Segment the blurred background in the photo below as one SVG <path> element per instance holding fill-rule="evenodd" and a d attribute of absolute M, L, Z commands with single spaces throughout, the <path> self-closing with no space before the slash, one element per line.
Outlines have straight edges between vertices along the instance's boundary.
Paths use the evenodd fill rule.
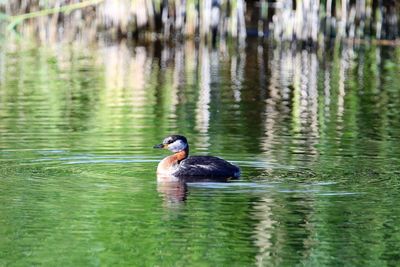
<path fill-rule="evenodd" d="M 119 39 L 123 38 L 147 41 L 162 40 L 175 41 L 189 38 L 215 42 L 233 38 L 242 40 L 247 36 L 269 37 L 277 41 L 299 41 L 320 45 L 333 38 L 342 38 L 357 41 L 361 39 L 394 40 L 399 36 L 399 19 L 400 5 L 398 1 L 390 0 L 270 0 L 251 1 L 237 0 L 206 0 L 202 1 L 182 0 L 169 1 L 165 0 L 89 0 L 83 1 L 71 0 L 67 1 L 57 0 L 37 1 L 25 0 L 8 1 L 4 0 L 0 2 L 0 21 L 7 30 L 36 37 L 42 41 L 71 40 L 81 39 L 96 40 L 103 38 Z"/>

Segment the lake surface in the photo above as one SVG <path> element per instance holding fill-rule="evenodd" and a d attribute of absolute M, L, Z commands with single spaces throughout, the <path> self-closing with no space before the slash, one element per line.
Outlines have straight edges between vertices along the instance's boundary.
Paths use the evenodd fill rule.
<path fill-rule="evenodd" d="M 159 44 L 143 46 L 125 43 L 88 45 L 79 43 L 42 46 L 20 41 L 3 43 L 0 51 L 0 266 L 399 266 L 400 259 L 400 47 L 336 45 L 316 52 L 253 41 L 241 48 L 226 46 L 216 49 L 190 43 L 173 47 Z M 165 137 L 173 132 L 188 136 L 192 154 L 219 156 L 241 166 L 242 179 L 226 183 L 192 183 L 185 185 L 157 184 L 155 171 L 158 163 L 169 152 L 152 149 Z"/>

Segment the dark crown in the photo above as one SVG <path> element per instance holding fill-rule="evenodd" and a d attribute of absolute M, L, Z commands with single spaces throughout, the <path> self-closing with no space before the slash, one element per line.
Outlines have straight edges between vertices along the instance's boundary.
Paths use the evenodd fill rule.
<path fill-rule="evenodd" d="M 170 144 L 178 140 L 182 140 L 185 143 L 187 143 L 187 141 L 186 137 L 185 137 L 181 135 L 171 135 L 167 137 L 163 140 L 163 144 Z"/>

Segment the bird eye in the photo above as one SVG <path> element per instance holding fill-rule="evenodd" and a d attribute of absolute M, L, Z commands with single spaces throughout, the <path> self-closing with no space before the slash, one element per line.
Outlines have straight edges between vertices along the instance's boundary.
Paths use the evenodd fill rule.
<path fill-rule="evenodd" d="M 165 143 L 168 144 L 170 144 L 174 141 L 172 139 L 168 139 L 168 141 L 167 139 Z"/>

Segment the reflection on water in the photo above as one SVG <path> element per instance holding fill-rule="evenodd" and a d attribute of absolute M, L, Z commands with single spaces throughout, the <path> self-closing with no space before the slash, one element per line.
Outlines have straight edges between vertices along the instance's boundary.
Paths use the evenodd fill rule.
<path fill-rule="evenodd" d="M 182 181 L 178 181 L 174 182 L 158 182 L 157 185 L 157 190 L 163 197 L 164 203 L 168 205 L 169 204 L 179 204 L 186 200 L 187 190 L 187 183 L 186 183 Z"/>
<path fill-rule="evenodd" d="M 40 48 L 24 43 L 6 43 L 0 53 L 0 249 L 0 265 L 141 265 L 199 265 L 222 266 L 234 263 L 239 266 L 300 265 L 395 265 L 400 252 L 399 209 L 397 204 L 400 194 L 398 185 L 400 153 L 400 75 L 400 51 L 398 47 L 336 45 L 324 52 L 249 41 L 246 47 L 223 46 L 217 49 L 189 42 L 174 46 L 156 43 L 148 46 L 135 46 L 127 42 L 86 46 L 79 43 Z M 153 152 L 152 144 L 170 133 L 181 133 L 190 138 L 191 154 L 208 154 L 222 157 L 242 167 L 242 180 L 225 183 L 156 183 L 156 165 L 166 155 Z"/>

